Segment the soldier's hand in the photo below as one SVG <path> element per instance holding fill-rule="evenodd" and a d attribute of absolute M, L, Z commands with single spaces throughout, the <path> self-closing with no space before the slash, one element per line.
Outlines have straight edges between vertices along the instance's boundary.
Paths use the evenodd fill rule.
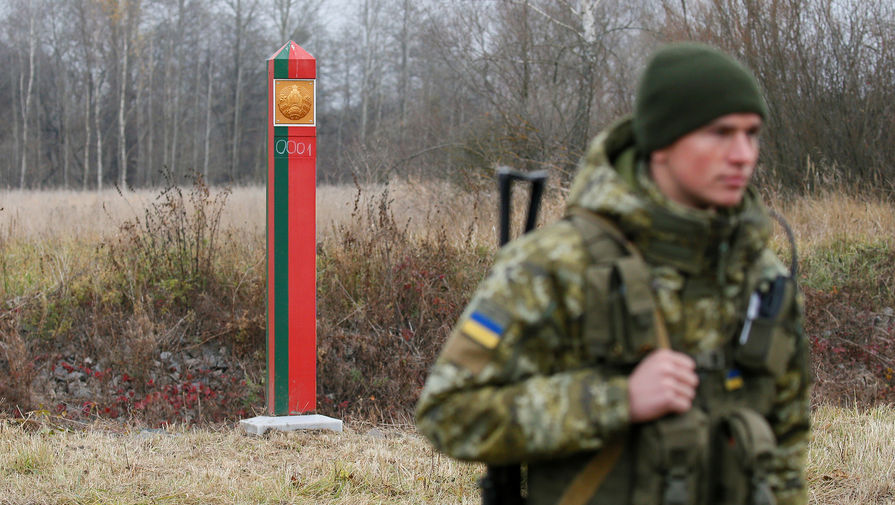
<path fill-rule="evenodd" d="M 683 413 L 691 408 L 699 381 L 695 368 L 695 362 L 688 355 L 667 349 L 659 349 L 649 354 L 634 370 L 629 379 L 629 405 L 631 422 L 644 422 L 659 418 L 669 413 Z"/>

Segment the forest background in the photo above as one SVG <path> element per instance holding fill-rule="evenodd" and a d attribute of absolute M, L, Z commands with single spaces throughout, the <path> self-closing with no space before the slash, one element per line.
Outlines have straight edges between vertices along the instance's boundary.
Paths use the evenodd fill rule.
<path fill-rule="evenodd" d="M 890 190 L 895 129 L 895 6 L 886 0 L 579 0 L 9 0 L 0 4 L 0 61 L 6 70 L 0 83 L 0 187 L 97 189 L 159 186 L 163 167 L 179 178 L 194 171 L 211 184 L 264 183 L 266 161 L 266 59 L 289 38 L 312 53 L 318 61 L 319 179 L 327 183 L 348 182 L 353 176 L 379 183 L 395 175 L 458 179 L 483 172 L 490 176 L 495 164 L 548 169 L 567 181 L 590 137 L 631 108 L 636 75 L 646 55 L 661 41 L 690 39 L 708 42 L 734 54 L 757 73 L 772 112 L 762 150 L 762 182 L 766 187 L 806 190 L 833 177 L 851 185 Z"/>

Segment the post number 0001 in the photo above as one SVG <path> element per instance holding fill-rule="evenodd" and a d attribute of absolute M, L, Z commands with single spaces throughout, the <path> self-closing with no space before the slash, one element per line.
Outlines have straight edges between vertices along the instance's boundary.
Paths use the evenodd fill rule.
<path fill-rule="evenodd" d="M 277 158 L 297 157 L 308 158 L 313 158 L 314 143 L 302 139 L 278 137 L 274 142 L 274 153 Z"/>

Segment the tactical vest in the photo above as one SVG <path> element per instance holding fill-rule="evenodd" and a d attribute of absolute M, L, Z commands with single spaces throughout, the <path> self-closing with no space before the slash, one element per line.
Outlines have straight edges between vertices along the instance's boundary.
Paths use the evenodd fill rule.
<path fill-rule="evenodd" d="M 788 313 L 793 310 L 796 287 L 791 276 L 779 275 L 769 279 L 754 267 L 747 274 L 740 302 L 743 314 L 736 333 L 725 348 L 693 356 L 701 379 L 693 409 L 684 414 L 667 416 L 648 423 L 633 425 L 616 440 L 610 440 L 603 452 L 618 452 L 608 463 L 600 463 L 600 453 L 580 453 L 564 459 L 528 463 L 529 505 L 568 503 L 652 505 L 774 505 L 776 501 L 767 482 L 777 441 L 765 417 L 770 414 L 775 393 L 775 378 L 784 372 L 795 348 L 792 329 L 783 327 Z M 610 374 L 629 375 L 643 357 L 657 348 L 656 305 L 650 267 L 613 224 L 586 210 L 567 217 L 581 236 L 591 261 L 586 271 L 587 306 L 580 326 L 589 362 Z M 591 467 L 602 466 L 606 474 L 595 493 L 569 498 L 567 491 L 575 478 L 590 463 Z M 685 288 L 680 297 L 696 296 Z M 578 480 L 589 479 L 585 473 Z"/>

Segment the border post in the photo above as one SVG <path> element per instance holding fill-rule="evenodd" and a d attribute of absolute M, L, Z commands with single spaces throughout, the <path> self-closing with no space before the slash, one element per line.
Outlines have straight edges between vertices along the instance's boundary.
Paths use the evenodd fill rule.
<path fill-rule="evenodd" d="M 267 190 L 267 266 L 268 270 L 267 315 L 267 416 L 259 416 L 239 422 L 249 434 L 261 435 L 270 429 L 289 431 L 304 429 L 326 429 L 342 432 L 342 421 L 321 415 L 296 415 L 316 410 L 316 127 L 317 123 L 316 92 L 316 59 L 290 39 L 268 59 L 268 167 Z"/>
<path fill-rule="evenodd" d="M 272 415 L 288 415 L 316 410 L 316 124 L 316 59 L 291 40 L 268 59 L 268 175 L 267 192 L 268 290 L 267 339 L 267 412 Z"/>

